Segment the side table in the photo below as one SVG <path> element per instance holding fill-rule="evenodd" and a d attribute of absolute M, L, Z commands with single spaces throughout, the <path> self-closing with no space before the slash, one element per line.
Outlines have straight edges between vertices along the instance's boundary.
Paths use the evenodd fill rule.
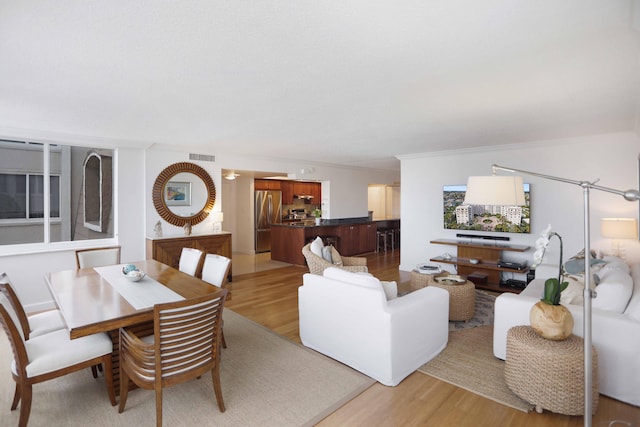
<path fill-rule="evenodd" d="M 510 329 L 507 334 L 507 348 L 504 372 L 506 384 L 516 395 L 535 405 L 538 413 L 545 409 L 565 415 L 584 415 L 584 377 L 583 338 L 573 335 L 562 341 L 552 341 L 541 337 L 529 326 L 517 326 Z M 599 398 L 598 385 L 597 352 L 593 347 L 592 378 L 592 413 L 596 413 Z"/>
<path fill-rule="evenodd" d="M 436 274 L 438 275 L 423 274 L 416 271 L 412 271 L 411 276 L 411 286 L 413 290 L 427 286 L 433 286 L 441 288 L 449 292 L 449 321 L 466 321 L 472 319 L 475 313 L 475 285 L 469 281 L 464 282 L 466 283 L 454 284 L 442 283 L 435 280 L 438 277 L 445 277 L 449 273 Z"/>

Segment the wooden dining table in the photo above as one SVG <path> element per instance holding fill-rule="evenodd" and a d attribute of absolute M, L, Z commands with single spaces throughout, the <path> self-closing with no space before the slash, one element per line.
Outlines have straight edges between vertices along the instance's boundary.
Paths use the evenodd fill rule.
<path fill-rule="evenodd" d="M 61 313 L 71 339 L 82 337 L 97 333 L 108 333 L 114 344 L 112 358 L 114 389 L 115 394 L 119 396 L 119 327 L 131 327 L 137 335 L 153 335 L 153 306 L 145 308 L 135 308 L 100 271 L 93 268 L 80 269 L 46 273 L 45 280 L 57 307 Z M 200 279 L 181 272 L 174 268 L 154 260 L 146 260 L 131 263 L 147 274 L 141 282 L 131 282 L 128 286 L 141 286 L 148 277 L 186 299 L 193 298 L 215 292 L 218 288 Z"/>

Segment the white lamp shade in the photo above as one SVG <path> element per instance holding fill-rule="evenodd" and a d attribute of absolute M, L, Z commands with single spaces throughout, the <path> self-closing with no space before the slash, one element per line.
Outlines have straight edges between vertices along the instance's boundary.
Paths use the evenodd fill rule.
<path fill-rule="evenodd" d="M 616 239 L 635 239 L 637 236 L 637 221 L 633 218 L 603 218 L 601 222 L 601 231 L 602 237 Z"/>
<path fill-rule="evenodd" d="M 521 206 L 525 205 L 525 199 L 523 182 L 522 177 L 516 176 L 470 176 L 468 179 L 464 203 L 468 205 L 486 205 L 509 206 Z"/>

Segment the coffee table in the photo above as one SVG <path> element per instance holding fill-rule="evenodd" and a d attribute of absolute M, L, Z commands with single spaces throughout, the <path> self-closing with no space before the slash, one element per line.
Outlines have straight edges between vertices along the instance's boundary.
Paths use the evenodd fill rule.
<path fill-rule="evenodd" d="M 449 292 L 449 321 L 467 321 L 474 317 L 475 311 L 475 286 L 472 281 L 467 281 L 459 283 L 442 280 L 447 278 L 447 273 L 435 275 L 422 274 L 416 271 L 412 271 L 411 276 L 411 286 L 413 290 L 427 286 L 434 286 L 442 288 Z"/>

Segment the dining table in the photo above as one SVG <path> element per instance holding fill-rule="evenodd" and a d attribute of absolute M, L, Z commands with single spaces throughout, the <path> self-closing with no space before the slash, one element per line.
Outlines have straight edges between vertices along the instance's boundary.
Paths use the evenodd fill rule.
<path fill-rule="evenodd" d="M 138 282 L 130 281 L 123 273 L 123 264 L 52 272 L 45 275 L 45 281 L 57 307 L 60 311 L 71 339 L 98 333 L 108 333 L 114 343 L 112 357 L 113 378 L 115 395 L 119 396 L 119 328 L 126 327 L 133 329 L 137 335 L 153 335 L 153 308 L 155 304 L 198 297 L 217 291 L 217 287 L 162 263 L 151 259 L 129 263 L 134 265 L 146 275 Z"/>

